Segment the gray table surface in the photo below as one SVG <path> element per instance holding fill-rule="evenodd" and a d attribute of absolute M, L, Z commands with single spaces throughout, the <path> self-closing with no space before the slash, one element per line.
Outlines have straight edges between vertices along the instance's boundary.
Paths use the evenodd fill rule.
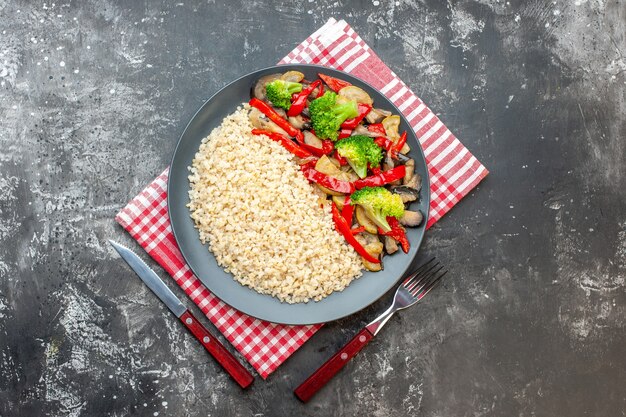
<path fill-rule="evenodd" d="M 123 415 L 224 416 L 340 415 L 405 416 L 618 416 L 626 414 L 626 310 L 626 3 L 612 0 L 325 1 L 127 1 L 96 0 L 48 2 L 0 0 L 0 416 L 119 416 Z M 450 267 L 449 280 L 422 305 L 394 317 L 380 335 L 306 407 L 293 398 L 291 390 L 389 302 L 389 296 L 355 316 L 327 325 L 270 377 L 242 393 L 106 245 L 108 237 L 134 245 L 113 219 L 115 212 L 165 168 L 186 122 L 207 97 L 236 76 L 275 62 L 330 17 L 345 18 L 490 170 L 490 176 L 427 234 L 421 257 L 436 255 Z M 159 269 L 176 294 L 184 293 Z"/>

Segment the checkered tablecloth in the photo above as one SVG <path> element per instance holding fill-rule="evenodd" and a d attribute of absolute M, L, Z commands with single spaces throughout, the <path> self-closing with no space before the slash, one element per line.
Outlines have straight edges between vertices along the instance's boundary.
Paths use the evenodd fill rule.
<path fill-rule="evenodd" d="M 297 63 L 312 63 L 340 69 L 366 81 L 381 91 L 402 111 L 415 131 L 424 150 L 430 174 L 431 202 L 428 228 L 437 221 L 486 176 L 488 171 L 456 138 L 427 106 L 386 66 L 345 21 L 331 19 L 279 62 L 280 64 Z M 322 326 L 288 326 L 271 323 L 252 318 L 228 306 L 208 291 L 192 273 L 178 250 L 170 225 L 167 209 L 167 169 L 122 209 L 115 218 L 131 235 L 171 276 L 208 318 L 259 373 L 264 379 L 315 333 Z"/>

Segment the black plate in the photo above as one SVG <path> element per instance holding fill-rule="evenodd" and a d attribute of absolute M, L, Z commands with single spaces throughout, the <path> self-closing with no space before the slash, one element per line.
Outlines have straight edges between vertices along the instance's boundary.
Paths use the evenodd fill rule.
<path fill-rule="evenodd" d="M 368 306 L 387 292 L 406 272 L 417 253 L 424 235 L 429 205 L 429 178 L 424 155 L 415 134 L 402 114 L 387 98 L 365 82 L 343 72 L 315 65 L 285 65 L 265 68 L 246 75 L 228 84 L 208 100 L 192 118 L 178 142 L 170 167 L 168 186 L 168 207 L 171 224 L 178 246 L 190 268 L 208 289 L 227 304 L 251 316 L 277 323 L 300 325 L 332 321 L 354 313 Z M 407 130 L 407 142 L 411 148 L 410 156 L 415 159 L 417 173 L 421 175 L 423 181 L 419 204 L 413 203 L 411 210 L 420 209 L 426 218 L 420 227 L 407 229 L 411 248 L 408 254 L 400 252 L 384 258 L 384 271 L 373 273 L 366 271 L 363 276 L 352 282 L 343 292 L 335 292 L 321 301 L 295 304 L 282 303 L 274 297 L 260 294 L 236 281 L 218 265 L 207 245 L 202 245 L 187 206 L 189 199 L 188 169 L 201 142 L 228 115 L 244 102 L 249 101 L 251 88 L 262 75 L 296 69 L 303 72 L 308 79 L 315 79 L 318 72 L 346 80 L 368 92 L 373 99 L 376 107 L 386 109 L 401 116 L 400 131 Z"/>

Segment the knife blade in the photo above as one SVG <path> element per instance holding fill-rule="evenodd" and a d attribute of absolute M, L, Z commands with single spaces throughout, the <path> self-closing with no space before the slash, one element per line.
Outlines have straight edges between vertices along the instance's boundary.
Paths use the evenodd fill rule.
<path fill-rule="evenodd" d="M 142 259 L 130 249 L 109 239 L 110 243 L 122 258 L 148 287 L 170 310 L 200 342 L 215 359 L 243 389 L 247 388 L 252 384 L 254 377 L 221 343 L 218 339 L 205 328 L 191 313 L 180 300 L 150 267 L 148 267 Z"/>

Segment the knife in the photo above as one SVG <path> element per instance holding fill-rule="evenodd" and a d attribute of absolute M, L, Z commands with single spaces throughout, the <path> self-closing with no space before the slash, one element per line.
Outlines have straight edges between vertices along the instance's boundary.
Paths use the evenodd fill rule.
<path fill-rule="evenodd" d="M 152 269 L 148 267 L 142 259 L 131 250 L 124 246 L 109 239 L 110 243 L 133 270 L 141 279 L 159 298 L 185 326 L 201 343 L 205 348 L 242 388 L 248 388 L 252 383 L 254 379 L 253 375 L 220 343 L 218 339 L 207 330 L 192 314 L 166 285 Z"/>

